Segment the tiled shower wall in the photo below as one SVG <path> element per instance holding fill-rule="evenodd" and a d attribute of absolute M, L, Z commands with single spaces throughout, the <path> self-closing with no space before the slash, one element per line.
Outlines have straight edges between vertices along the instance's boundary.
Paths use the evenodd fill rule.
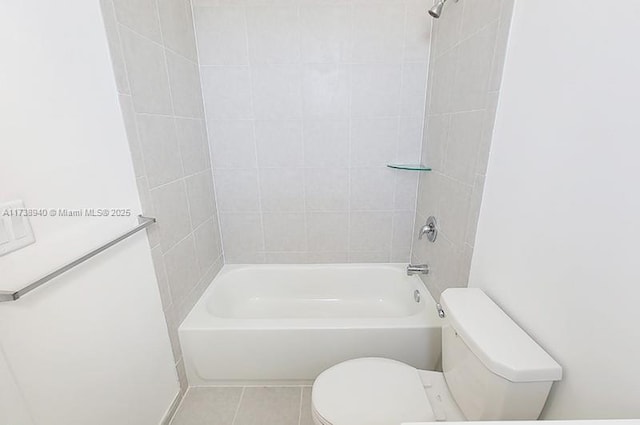
<path fill-rule="evenodd" d="M 467 286 L 478 218 L 495 117 L 508 34 L 513 7 L 513 0 L 464 0 L 458 2 L 448 1 L 441 16 L 434 25 L 428 85 L 428 104 L 422 153 L 424 162 L 432 166 L 435 171 L 422 174 L 420 178 L 412 254 L 412 261 L 416 263 L 428 262 L 432 272 L 423 278 L 436 300 L 447 287 Z M 416 238 L 418 230 L 431 214 L 438 218 L 440 233 L 434 244 Z"/>
<path fill-rule="evenodd" d="M 417 174 L 386 169 L 387 162 L 418 162 L 421 150 L 431 20 L 426 13 L 430 0 L 193 0 L 201 75 L 225 256 L 227 263 L 381 262 L 409 260 L 417 187 Z"/>
<path fill-rule="evenodd" d="M 159 219 L 148 234 L 160 292 L 182 390 L 187 386 L 177 332 L 177 327 L 222 266 L 223 262 L 199 77 L 191 8 L 189 0 L 101 0 L 117 85 L 144 214 Z"/>

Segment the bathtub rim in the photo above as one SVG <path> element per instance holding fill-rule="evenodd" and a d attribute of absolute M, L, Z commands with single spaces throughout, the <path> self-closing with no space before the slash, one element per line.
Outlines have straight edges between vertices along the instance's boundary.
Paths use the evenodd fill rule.
<path fill-rule="evenodd" d="M 301 269 L 309 267 L 319 267 L 345 269 L 352 269 L 366 267 L 393 269 L 397 271 L 404 270 L 407 264 L 399 263 L 339 263 L 335 264 L 225 264 L 206 289 L 201 295 L 196 303 L 179 326 L 179 330 L 198 331 L 217 330 L 290 329 L 302 328 L 307 329 L 324 329 L 345 330 L 355 328 L 374 329 L 407 328 L 442 327 L 445 321 L 437 315 L 436 302 L 427 288 L 420 278 L 416 276 L 409 277 L 415 288 L 420 290 L 422 306 L 416 314 L 398 317 L 340 317 L 324 318 L 320 317 L 304 318 L 233 318 L 214 316 L 208 311 L 207 302 L 213 291 L 216 280 L 235 272 L 248 268 L 266 268 L 270 269 L 285 268 L 292 268 Z"/>

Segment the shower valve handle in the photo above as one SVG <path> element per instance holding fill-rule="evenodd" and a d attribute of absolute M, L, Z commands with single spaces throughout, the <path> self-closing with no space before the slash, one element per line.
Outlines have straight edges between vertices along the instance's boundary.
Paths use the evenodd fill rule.
<path fill-rule="evenodd" d="M 418 237 L 419 240 L 423 239 L 423 237 L 425 234 L 430 242 L 435 242 L 438 232 L 437 226 L 437 222 L 434 216 L 430 216 L 427 220 L 426 225 L 422 226 L 419 232 Z"/>

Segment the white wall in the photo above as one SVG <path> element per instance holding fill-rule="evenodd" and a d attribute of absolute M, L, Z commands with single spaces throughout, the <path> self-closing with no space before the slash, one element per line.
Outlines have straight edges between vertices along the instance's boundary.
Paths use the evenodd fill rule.
<path fill-rule="evenodd" d="M 75 0 L 61 3 L 3 1 L 0 17 L 0 49 L 3 53 L 0 71 L 0 202 L 23 198 L 28 208 L 132 208 L 133 218 L 32 218 L 36 244 L 0 258 L 1 290 L 14 290 L 132 226 L 140 209 L 136 187 L 98 2 Z M 18 301 L 0 304 L 0 337 L 4 358 L 0 367 L 3 378 L 11 371 L 15 384 L 0 395 L 24 400 L 24 407 L 35 424 L 104 424 L 123 423 L 158 424 L 179 390 L 146 235 L 140 233 Z M 11 413 L 25 416 L 24 410 Z"/>
<path fill-rule="evenodd" d="M 621 0 L 605 5 L 597 0 L 560 0 L 551 6 L 546 2 L 520 0 L 516 2 L 471 273 L 470 285 L 483 288 L 564 367 L 565 378 L 554 387 L 544 418 L 640 418 L 640 342 L 638 327 L 640 320 L 640 271 L 638 267 L 640 231 L 640 198 L 637 185 L 640 180 L 638 100 L 640 96 L 640 58 L 637 54 L 637 41 L 640 36 L 640 3 L 634 0 Z"/>
<path fill-rule="evenodd" d="M 412 0 L 269 2 L 225 2 L 198 0 L 193 2 L 197 41 L 225 259 L 227 263 L 336 262 L 407 262 L 409 258 L 418 174 L 387 169 L 385 164 L 397 162 L 414 163 L 419 161 L 424 108 L 426 77 L 432 19 L 426 14 L 430 0 Z"/>
<path fill-rule="evenodd" d="M 22 393 L 18 386 L 10 368 L 5 359 L 4 351 L 0 344 L 0 381 L 3 385 L 0 385 L 0 411 L 2 411 L 2 416 L 0 419 L 0 424 L 5 425 L 12 425 L 16 424 L 23 425 L 33 425 L 33 421 L 28 409 Z"/>

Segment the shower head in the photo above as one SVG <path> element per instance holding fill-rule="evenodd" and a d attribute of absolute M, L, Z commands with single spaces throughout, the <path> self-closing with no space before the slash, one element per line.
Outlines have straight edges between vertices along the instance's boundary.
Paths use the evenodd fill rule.
<path fill-rule="evenodd" d="M 436 4 L 428 11 L 429 15 L 436 19 L 440 18 L 446 0 L 438 0 Z"/>
<path fill-rule="evenodd" d="M 429 15 L 436 19 L 440 18 L 442 11 L 447 0 L 437 0 L 436 4 L 428 11 Z M 455 0 L 456 3 L 459 0 Z"/>

